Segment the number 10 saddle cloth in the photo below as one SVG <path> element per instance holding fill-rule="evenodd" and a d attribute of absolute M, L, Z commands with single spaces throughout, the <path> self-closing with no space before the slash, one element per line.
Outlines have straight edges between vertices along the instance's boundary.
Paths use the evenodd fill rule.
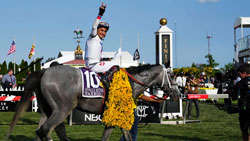
<path fill-rule="evenodd" d="M 100 80 L 101 78 L 98 74 L 86 68 L 80 68 L 82 75 L 82 97 L 93 98 L 103 98 L 104 96 L 104 87 Z"/>

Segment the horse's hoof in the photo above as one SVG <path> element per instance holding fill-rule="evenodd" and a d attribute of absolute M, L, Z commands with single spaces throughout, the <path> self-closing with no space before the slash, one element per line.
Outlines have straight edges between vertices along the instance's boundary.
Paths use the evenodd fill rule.
<path fill-rule="evenodd" d="M 37 135 L 39 139 L 37 140 L 41 139 L 39 140 L 43 140 L 43 139 L 46 135 L 43 131 L 43 129 L 41 128 L 37 130 L 36 131 L 36 135 Z"/>

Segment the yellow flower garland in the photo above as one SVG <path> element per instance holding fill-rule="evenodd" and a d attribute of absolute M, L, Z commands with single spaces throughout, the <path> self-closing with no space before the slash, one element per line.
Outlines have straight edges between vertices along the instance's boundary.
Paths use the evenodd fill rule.
<path fill-rule="evenodd" d="M 200 87 L 200 90 L 215 90 L 217 88 L 212 88 Z"/>
<path fill-rule="evenodd" d="M 134 111 L 135 105 L 132 96 L 132 91 L 127 74 L 121 70 L 120 70 L 114 74 L 113 79 L 110 85 L 109 92 L 108 101 L 106 101 L 106 104 L 107 108 L 104 112 L 102 122 L 107 126 L 117 126 L 121 128 L 123 128 L 127 130 L 130 130 L 133 124 L 134 120 Z"/>

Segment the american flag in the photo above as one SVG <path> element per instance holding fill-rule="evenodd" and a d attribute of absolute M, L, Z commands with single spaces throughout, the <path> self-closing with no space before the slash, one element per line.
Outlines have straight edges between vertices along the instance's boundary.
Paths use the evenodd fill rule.
<path fill-rule="evenodd" d="M 11 47 L 10 45 L 10 49 L 8 51 L 8 55 L 16 51 L 16 48 L 15 41 L 13 41 Z"/>

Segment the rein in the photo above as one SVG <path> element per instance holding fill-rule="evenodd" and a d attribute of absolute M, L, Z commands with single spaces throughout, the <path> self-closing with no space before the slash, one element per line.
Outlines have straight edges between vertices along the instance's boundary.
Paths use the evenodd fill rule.
<path fill-rule="evenodd" d="M 136 79 L 123 68 L 121 70 L 125 72 L 132 80 L 138 84 L 139 84 L 148 88 L 152 88 L 144 84 Z"/>
<path fill-rule="evenodd" d="M 172 88 L 170 82 L 171 84 L 169 77 L 167 73 L 170 69 L 171 68 L 165 68 L 164 64 L 163 66 L 162 64 L 163 68 L 163 74 L 164 72 L 163 77 L 161 87 L 162 88 L 164 84 L 165 80 L 165 77 L 164 76 L 166 75 L 168 83 L 170 90 Z M 123 68 L 120 69 L 125 72 L 135 83 L 136 81 L 136 83 L 148 88 L 156 89 L 158 88 L 149 87 L 151 86 L 146 85 L 139 81 L 130 74 Z"/>

